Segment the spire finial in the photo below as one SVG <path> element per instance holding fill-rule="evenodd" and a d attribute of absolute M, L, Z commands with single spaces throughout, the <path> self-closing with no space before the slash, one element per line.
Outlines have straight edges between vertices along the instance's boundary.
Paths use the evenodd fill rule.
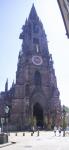
<path fill-rule="evenodd" d="M 33 2 L 32 6 L 29 17 L 30 19 L 34 19 L 38 18 L 38 17 L 35 7 Z"/>
<path fill-rule="evenodd" d="M 8 77 L 5 84 L 5 92 L 9 91 L 8 90 Z"/>

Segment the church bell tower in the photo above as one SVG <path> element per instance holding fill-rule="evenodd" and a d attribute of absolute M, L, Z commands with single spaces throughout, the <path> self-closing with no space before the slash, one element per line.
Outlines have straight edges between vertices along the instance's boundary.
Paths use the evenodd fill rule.
<path fill-rule="evenodd" d="M 21 33 L 19 38 L 22 39 L 22 48 L 20 52 L 19 53 L 17 68 L 16 77 L 15 92 L 14 97 L 12 100 L 11 120 L 12 124 L 15 124 L 16 127 L 18 123 L 18 128 L 23 128 L 30 127 L 32 123 L 32 118 L 34 121 L 34 117 L 36 121 L 36 126 L 47 127 L 45 128 L 52 127 L 53 127 L 55 123 L 57 123 L 56 124 L 60 122 L 60 114 L 61 106 L 59 98 L 59 92 L 57 87 L 57 83 L 55 73 L 55 69 L 54 71 L 53 64 L 52 56 L 53 55 L 49 54 L 48 46 L 47 37 L 44 30 L 43 26 L 36 12 L 34 5 L 33 5 L 30 12 L 28 19 L 26 19 L 25 24 L 22 28 L 22 33 Z"/>

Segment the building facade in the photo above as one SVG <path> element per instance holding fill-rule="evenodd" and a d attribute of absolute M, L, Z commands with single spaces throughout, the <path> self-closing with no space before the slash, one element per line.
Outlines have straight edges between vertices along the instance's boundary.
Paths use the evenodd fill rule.
<path fill-rule="evenodd" d="M 6 83 L 5 88 L 5 92 L 1 92 L 0 97 L 0 101 L 1 105 L 0 106 L 0 117 L 4 117 L 5 115 L 4 109 L 6 105 L 7 106 L 9 107 L 9 111 L 7 116 L 9 120 L 9 125 L 10 125 L 16 129 L 21 129 L 30 128 L 34 122 L 36 126 L 38 126 L 50 129 L 51 127 L 52 129 L 55 124 L 58 125 L 60 124 L 61 108 L 61 103 L 59 97 L 60 93 L 57 87 L 57 82 L 53 65 L 52 55 L 49 52 L 48 46 L 47 37 L 43 28 L 43 26 L 36 12 L 34 5 L 33 5 L 30 12 L 29 16 L 22 28 L 22 33 L 21 33 L 19 38 L 22 39 L 22 48 L 20 52 L 19 52 L 17 68 L 16 75 L 16 83 L 13 82 L 12 86 L 9 91 L 8 88 L 8 80 Z"/>
<path fill-rule="evenodd" d="M 69 0 L 64 0 L 60 1 L 62 0 L 57 0 L 61 13 L 63 20 L 66 31 L 66 34 L 69 39 Z"/>

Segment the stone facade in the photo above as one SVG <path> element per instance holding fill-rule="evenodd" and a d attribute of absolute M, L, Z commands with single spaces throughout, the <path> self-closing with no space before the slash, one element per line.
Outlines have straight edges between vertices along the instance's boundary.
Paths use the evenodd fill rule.
<path fill-rule="evenodd" d="M 6 94 L 4 99 L 5 99 L 3 104 L 6 105 L 8 105 L 10 109 L 9 122 L 11 125 L 16 127 L 16 129 L 22 129 L 31 127 L 33 123 L 34 118 L 35 118 L 36 126 L 39 126 L 47 128 L 53 127 L 55 123 L 56 124 L 59 125 L 60 121 L 61 111 L 61 105 L 59 97 L 59 91 L 57 87 L 57 82 L 55 74 L 55 69 L 54 71 L 53 64 L 52 56 L 53 55 L 49 54 L 48 46 L 47 37 L 43 28 L 43 26 L 36 12 L 34 5 L 33 5 L 30 12 L 28 19 L 27 18 L 25 24 L 22 28 L 22 33 L 21 33 L 19 38 L 22 39 L 22 49 L 19 53 L 17 68 L 16 77 L 16 81 L 15 85 L 13 82 L 11 89 L 8 91 L 7 87 L 7 83 L 6 86 L 5 91 L 3 95 Z M 2 99 L 3 96 L 2 95 L 0 99 Z"/>

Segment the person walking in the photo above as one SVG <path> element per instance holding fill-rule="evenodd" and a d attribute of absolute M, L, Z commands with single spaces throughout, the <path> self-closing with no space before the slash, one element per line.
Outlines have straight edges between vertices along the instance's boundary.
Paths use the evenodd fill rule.
<path fill-rule="evenodd" d="M 54 127 L 54 133 L 56 137 L 56 135 L 57 127 L 55 125 Z"/>
<path fill-rule="evenodd" d="M 59 136 L 61 136 L 61 126 L 58 127 Z"/>

